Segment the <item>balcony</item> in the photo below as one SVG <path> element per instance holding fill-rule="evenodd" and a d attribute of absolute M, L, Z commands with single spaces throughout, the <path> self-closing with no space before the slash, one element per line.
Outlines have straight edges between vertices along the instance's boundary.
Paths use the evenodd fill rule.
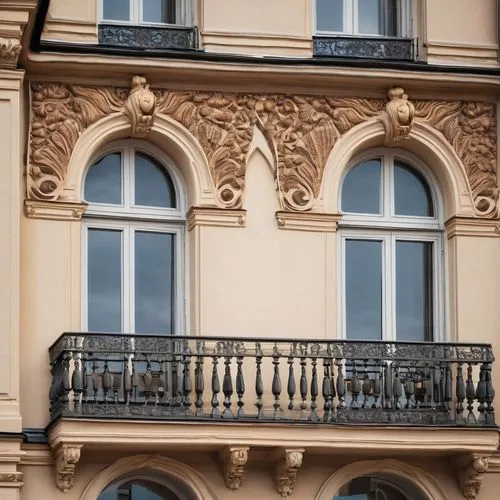
<path fill-rule="evenodd" d="M 345 36 L 322 36 L 313 36 L 313 52 L 315 56 L 350 58 L 377 59 L 384 60 L 411 61 L 415 60 L 415 44 L 413 39 L 409 38 L 375 37 Z"/>
<path fill-rule="evenodd" d="M 258 424 L 310 424 L 326 426 L 348 425 L 409 426 L 495 427 L 491 373 L 493 358 L 491 344 L 444 344 L 432 343 L 288 340 L 212 337 L 176 337 L 133 335 L 65 333 L 50 349 L 51 372 L 53 376 L 50 394 L 50 413 L 52 422 L 61 418 L 154 420 L 204 422 L 236 422 Z"/>

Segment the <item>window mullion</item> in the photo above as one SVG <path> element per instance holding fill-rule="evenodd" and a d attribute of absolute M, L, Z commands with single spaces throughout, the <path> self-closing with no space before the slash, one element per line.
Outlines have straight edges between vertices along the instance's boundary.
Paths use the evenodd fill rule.
<path fill-rule="evenodd" d="M 347 29 L 346 31 L 350 34 L 359 35 L 358 28 L 358 0 L 350 0 L 352 1 L 347 0 L 347 6 L 346 11 L 348 22 Z"/>
<path fill-rule="evenodd" d="M 142 23 L 142 0 L 131 0 L 131 5 L 133 20 L 133 24 L 138 24 Z"/>

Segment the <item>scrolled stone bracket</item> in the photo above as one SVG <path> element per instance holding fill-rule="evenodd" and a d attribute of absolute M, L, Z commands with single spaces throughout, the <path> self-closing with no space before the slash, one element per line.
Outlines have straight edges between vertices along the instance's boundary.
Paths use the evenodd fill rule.
<path fill-rule="evenodd" d="M 276 467 L 276 487 L 278 492 L 282 497 L 286 497 L 292 495 L 296 483 L 297 473 L 302 464 L 304 451 L 301 447 L 296 449 L 285 449 Z"/>
<path fill-rule="evenodd" d="M 73 487 L 75 474 L 76 466 L 80 458 L 82 445 L 68 445 L 61 445 L 55 452 L 56 482 L 57 486 L 63 493 L 67 493 Z"/>
<path fill-rule="evenodd" d="M 248 458 L 248 452 L 249 448 L 247 447 L 228 446 L 219 452 L 219 458 L 222 468 L 226 486 L 231 490 L 238 490 L 240 487 L 245 475 L 245 468 Z"/>
<path fill-rule="evenodd" d="M 481 487 L 484 475 L 487 471 L 489 462 L 489 456 L 474 454 L 472 455 L 465 455 L 455 460 L 460 486 L 463 496 L 467 500 L 474 500 L 478 497 Z"/>

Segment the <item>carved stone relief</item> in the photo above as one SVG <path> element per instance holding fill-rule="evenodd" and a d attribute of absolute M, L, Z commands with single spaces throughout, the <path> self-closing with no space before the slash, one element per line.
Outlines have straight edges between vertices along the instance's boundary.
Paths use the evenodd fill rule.
<path fill-rule="evenodd" d="M 22 50 L 22 46 L 19 40 L 11 38 L 0 38 L 0 67 L 15 68 L 17 65 L 18 58 Z"/>
<path fill-rule="evenodd" d="M 230 446 L 225 448 L 220 452 L 219 457 L 222 467 L 226 486 L 231 490 L 238 490 L 240 487 L 245 474 L 245 468 L 248 458 L 248 447 L 234 447 Z"/>
<path fill-rule="evenodd" d="M 302 466 L 304 449 L 285 449 L 284 455 L 278 463 L 276 470 L 276 485 L 278 493 L 283 497 L 291 496 L 295 487 L 298 469 Z"/>
<path fill-rule="evenodd" d="M 56 480 L 57 486 L 62 492 L 66 493 L 73 487 L 75 474 L 76 465 L 80 459 L 82 445 L 62 445 L 56 452 L 56 461 L 55 465 L 56 469 Z"/>
<path fill-rule="evenodd" d="M 32 88 L 30 163 L 28 169 L 28 198 L 34 200 L 79 202 L 61 197 L 66 182 L 69 159 L 80 134 L 88 127 L 102 118 L 113 113 L 125 113 L 131 123 L 131 135 L 145 136 L 151 129 L 155 116 L 163 114 L 179 122 L 198 140 L 205 153 L 221 207 L 228 209 L 238 209 L 242 207 L 247 157 L 255 125 L 262 131 L 275 157 L 275 177 L 282 210 L 290 212 L 304 212 L 310 210 L 319 194 L 326 162 L 337 140 L 353 127 L 368 120 L 380 120 L 386 128 L 386 144 L 393 144 L 410 136 L 414 121 L 419 120 L 432 126 L 444 136 L 462 161 L 469 180 L 477 215 L 491 217 L 497 215 L 498 187 L 496 177 L 496 118 L 494 105 L 482 102 L 448 101 L 410 101 L 402 88 L 396 87 L 389 89 L 388 100 L 378 99 L 301 96 L 168 91 L 160 89 L 150 90 L 144 77 L 133 77 L 131 90 L 108 87 L 90 87 L 53 83 L 33 83 Z"/>
<path fill-rule="evenodd" d="M 466 500 L 474 500 L 478 497 L 481 487 L 483 479 L 483 475 L 487 472 L 489 460 L 487 456 L 474 455 L 472 456 L 464 456 L 457 459 L 456 464 L 458 469 L 460 486 L 461 486 L 463 495 Z"/>

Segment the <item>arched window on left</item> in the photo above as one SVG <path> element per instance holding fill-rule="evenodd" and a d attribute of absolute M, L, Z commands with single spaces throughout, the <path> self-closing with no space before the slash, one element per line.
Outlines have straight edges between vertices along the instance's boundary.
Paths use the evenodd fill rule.
<path fill-rule="evenodd" d="M 184 242 L 184 219 L 185 213 L 180 178 L 174 166 L 162 156 L 161 152 L 142 143 L 117 143 L 104 151 L 88 169 L 84 184 L 84 199 L 89 204 L 83 225 L 84 235 L 84 328 L 89 331 L 164 334 L 184 334 L 184 266 L 183 262 Z"/>

